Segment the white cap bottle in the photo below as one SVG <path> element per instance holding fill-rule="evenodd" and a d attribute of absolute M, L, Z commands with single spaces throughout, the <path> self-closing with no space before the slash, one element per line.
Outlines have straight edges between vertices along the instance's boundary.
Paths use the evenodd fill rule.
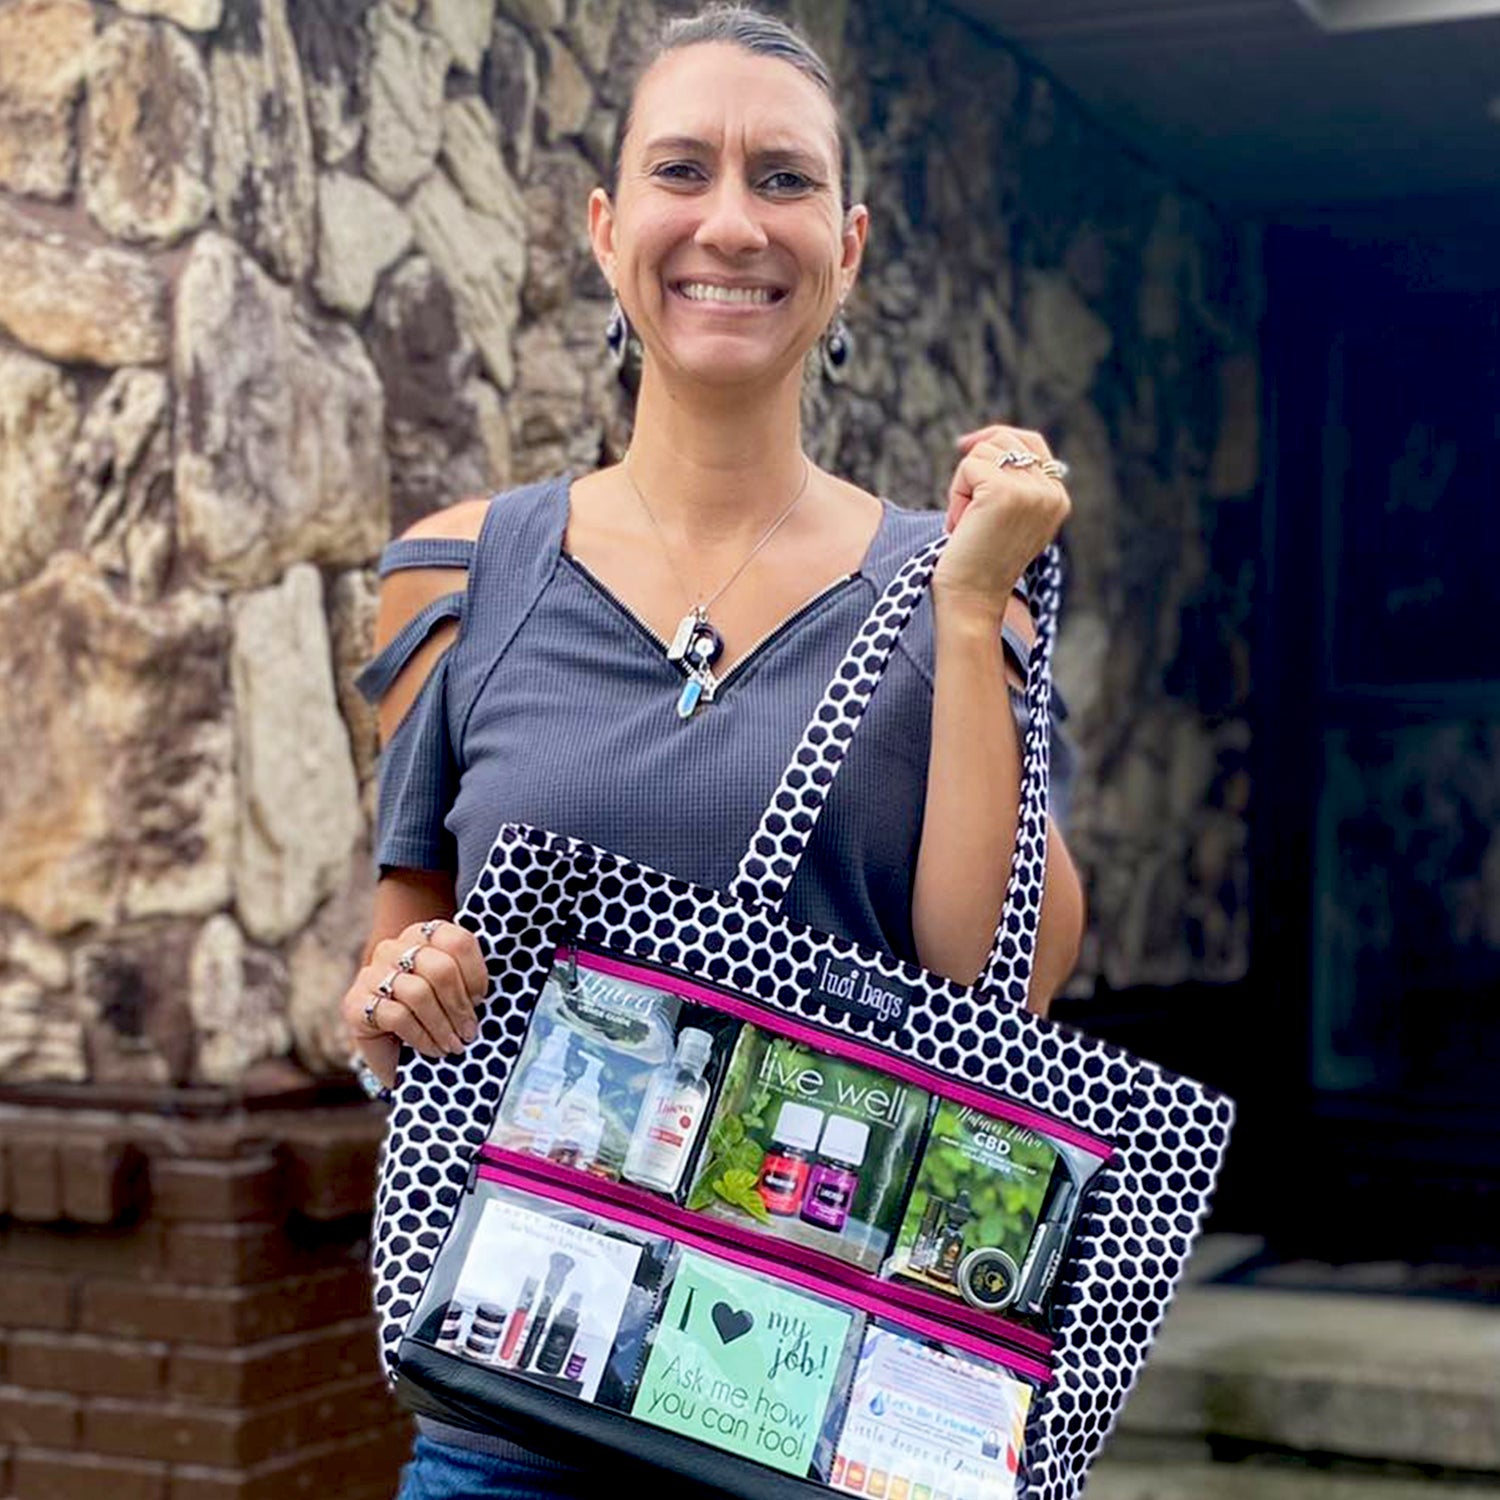
<path fill-rule="evenodd" d="M 713 1037 L 705 1031 L 686 1027 L 679 1036 L 673 1062 L 655 1075 L 639 1113 L 622 1172 L 627 1180 L 661 1193 L 676 1193 L 703 1121 L 710 1090 L 704 1075 L 712 1055 Z"/>
<path fill-rule="evenodd" d="M 584 1074 L 558 1099 L 556 1133 L 548 1154 L 551 1159 L 585 1170 L 593 1163 L 598 1154 L 604 1130 L 604 1122 L 599 1092 L 599 1082 L 602 1060 L 596 1057 L 586 1057 Z"/>

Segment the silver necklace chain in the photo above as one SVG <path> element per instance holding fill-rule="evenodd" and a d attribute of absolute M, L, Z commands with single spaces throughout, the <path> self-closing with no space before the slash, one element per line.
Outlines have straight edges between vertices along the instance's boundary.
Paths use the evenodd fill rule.
<path fill-rule="evenodd" d="M 706 620 L 709 610 L 739 577 L 789 518 L 803 497 L 809 485 L 812 469 L 810 462 L 804 454 L 804 471 L 802 481 L 792 499 L 730 576 L 705 600 L 699 599 L 697 591 L 688 588 L 676 564 L 664 533 L 651 508 L 630 470 L 628 451 L 620 464 L 629 483 L 661 544 L 663 554 L 685 598 L 693 599 L 691 610 L 702 620 Z"/>

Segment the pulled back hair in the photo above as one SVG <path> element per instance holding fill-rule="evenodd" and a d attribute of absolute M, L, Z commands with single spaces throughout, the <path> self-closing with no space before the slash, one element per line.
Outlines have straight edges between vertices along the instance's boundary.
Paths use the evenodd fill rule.
<path fill-rule="evenodd" d="M 674 18 L 664 23 L 654 45 L 634 73 L 629 97 L 615 145 L 608 186 L 612 198 L 617 194 L 623 145 L 632 125 L 635 94 L 641 79 L 658 60 L 670 52 L 705 43 L 727 43 L 753 55 L 787 62 L 814 82 L 830 101 L 835 115 L 838 146 L 841 199 L 846 207 L 851 199 L 851 155 L 849 138 L 830 69 L 812 45 L 787 23 L 738 3 L 713 3 L 693 15 Z"/>

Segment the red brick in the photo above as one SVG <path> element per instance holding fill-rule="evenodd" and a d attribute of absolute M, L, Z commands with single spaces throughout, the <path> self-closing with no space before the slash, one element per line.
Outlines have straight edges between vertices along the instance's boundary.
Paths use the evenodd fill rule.
<path fill-rule="evenodd" d="M 127 1341 L 38 1332 L 18 1332 L 10 1335 L 6 1371 L 7 1380 L 15 1386 L 88 1395 L 142 1396 L 161 1389 L 167 1346 L 159 1343 Z"/>
<path fill-rule="evenodd" d="M 89 1452 L 173 1462 L 189 1461 L 211 1467 L 246 1469 L 274 1458 L 286 1457 L 346 1435 L 360 1433 L 398 1420 L 399 1413 L 381 1378 L 369 1376 L 361 1380 L 326 1386 L 252 1410 L 202 1407 L 179 1403 L 95 1400 L 83 1410 L 81 1447 Z"/>
<path fill-rule="evenodd" d="M 87 1228 L 64 1225 L 12 1224 L 0 1233 L 0 1278 L 7 1274 L 12 1266 L 24 1266 L 88 1276 L 157 1275 L 164 1261 L 165 1225 L 151 1221 L 128 1227 Z"/>
<path fill-rule="evenodd" d="M 10 1214 L 16 1219 L 35 1222 L 52 1222 L 62 1217 L 62 1193 L 57 1153 L 54 1146 L 43 1138 L 34 1137 L 13 1138 L 9 1143 L 6 1156 L 7 1174 L 7 1194 Z"/>
<path fill-rule="evenodd" d="M 318 1241 L 306 1235 L 300 1236 L 273 1222 L 218 1224 L 178 1223 L 169 1227 L 167 1238 L 167 1271 L 174 1280 L 191 1284 L 227 1286 L 247 1286 L 270 1280 L 355 1264 L 352 1248 L 344 1239 Z"/>
<path fill-rule="evenodd" d="M 268 1154 L 223 1161 L 211 1161 L 158 1157 L 152 1162 L 150 1175 L 153 1213 L 167 1219 L 222 1223 L 285 1218 L 286 1206 L 280 1164 Z"/>
<path fill-rule="evenodd" d="M 70 1140 L 59 1144 L 58 1159 L 63 1215 L 71 1221 L 93 1224 L 113 1224 L 135 1210 L 145 1198 L 144 1158 L 132 1144 L 118 1139 L 104 1138 Z"/>
<path fill-rule="evenodd" d="M 352 1266 L 269 1282 L 249 1289 L 192 1288 L 124 1282 L 95 1281 L 82 1286 L 78 1325 L 88 1332 L 126 1337 L 146 1337 L 221 1347 L 240 1345 L 355 1316 L 368 1304 L 371 1285 L 362 1267 Z"/>
<path fill-rule="evenodd" d="M 33 1270 L 11 1270 L 0 1275 L 0 1328 L 69 1329 L 73 1324 L 74 1283 L 71 1277 Z"/>
<path fill-rule="evenodd" d="M 187 1460 L 203 1464 L 233 1468 L 243 1466 L 240 1437 L 245 1421 L 244 1415 L 231 1410 L 103 1399 L 90 1402 L 83 1412 L 81 1447 L 87 1451 L 114 1456 L 158 1460 L 164 1462 Z"/>
<path fill-rule="evenodd" d="M 13 1458 L 13 1494 L 16 1500 L 133 1500 L 167 1500 L 167 1470 L 163 1465 L 36 1449 L 16 1449 Z"/>
<path fill-rule="evenodd" d="M 168 1359 L 167 1386 L 173 1397 L 213 1405 L 255 1406 L 298 1391 L 335 1381 L 353 1378 L 380 1369 L 373 1318 L 365 1317 L 256 1343 L 237 1350 L 183 1346 L 173 1348 Z"/>
<path fill-rule="evenodd" d="M 186 1466 L 174 1468 L 168 1500 L 299 1500 L 303 1497 L 352 1496 L 369 1489 L 394 1494 L 399 1471 L 410 1450 L 410 1427 L 406 1420 L 238 1472 Z"/>
<path fill-rule="evenodd" d="M 0 1441 L 27 1446 L 69 1449 L 76 1445 L 80 1402 L 72 1396 L 37 1392 L 11 1386 L 0 1386 Z"/>
<path fill-rule="evenodd" d="M 285 1130 L 282 1150 L 287 1176 L 289 1200 L 296 1210 L 311 1219 L 325 1221 L 356 1214 L 370 1214 L 374 1204 L 376 1172 L 381 1138 L 378 1122 L 365 1119 L 362 1112 L 358 1117 L 330 1120 L 325 1117 Z"/>

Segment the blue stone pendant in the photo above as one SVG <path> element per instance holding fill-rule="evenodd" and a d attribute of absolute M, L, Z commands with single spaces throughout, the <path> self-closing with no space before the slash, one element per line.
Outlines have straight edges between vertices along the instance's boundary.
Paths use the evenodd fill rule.
<path fill-rule="evenodd" d="M 684 684 L 677 703 L 677 715 L 684 720 L 690 718 L 696 710 L 702 698 L 704 689 L 703 683 L 697 677 L 689 677 Z"/>

